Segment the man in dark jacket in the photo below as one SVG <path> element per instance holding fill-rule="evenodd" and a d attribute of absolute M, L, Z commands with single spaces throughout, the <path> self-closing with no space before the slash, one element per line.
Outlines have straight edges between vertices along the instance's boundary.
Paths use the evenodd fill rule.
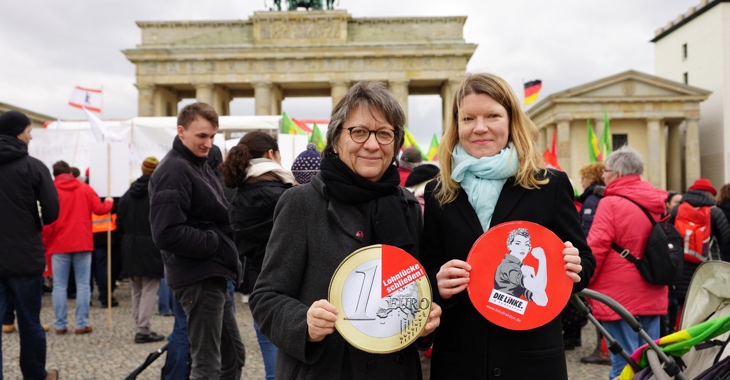
<path fill-rule="evenodd" d="M 13 300 L 17 314 L 21 348 L 20 357 L 20 366 L 24 379 L 58 379 L 58 370 L 45 371 L 46 357 L 46 337 L 40 322 L 40 315 L 43 286 L 42 274 L 46 266 L 45 251 L 41 235 L 42 226 L 57 220 L 59 209 L 58 196 L 49 172 L 42 162 L 28 155 L 28 145 L 31 139 L 31 122 L 27 116 L 17 111 L 9 111 L 0 115 L 0 196 L 0 209 L 2 213 L 0 220 L 0 293 L 0 315 L 4 314 L 8 300 Z M 0 378 L 2 378 L 2 349 L 0 343 Z"/>
<path fill-rule="evenodd" d="M 245 358 L 244 349 L 227 289 L 227 280 L 237 285 L 242 277 L 242 269 L 235 244 L 227 235 L 231 230 L 227 211 L 228 205 L 220 183 L 206 162 L 218 125 L 218 116 L 210 105 L 198 102 L 185 106 L 178 116 L 177 136 L 173 142 L 173 146 L 152 175 L 149 185 L 150 203 L 150 218 L 153 241 L 162 252 L 166 280 L 185 310 L 192 362 L 191 379 L 240 379 Z"/>
<path fill-rule="evenodd" d="M 710 244 L 710 256 L 716 258 L 720 257 L 719 247 L 730 242 L 730 225 L 723 211 L 715 206 L 715 198 L 717 192 L 708 179 L 701 178 L 695 181 L 689 188 L 687 192 L 683 195 L 681 201 L 670 212 L 670 217 L 669 222 L 675 224 L 680 206 L 684 203 L 686 203 L 696 208 L 701 207 L 710 207 L 710 227 L 711 235 L 717 241 Z M 669 301 L 668 316 L 670 325 L 667 327 L 673 330 L 679 313 L 679 309 L 684 303 L 688 288 L 693 275 L 699 264 L 686 261 L 683 264 L 682 281 L 678 284 L 669 287 Z"/>
<path fill-rule="evenodd" d="M 122 197 L 118 207 L 117 231 L 122 235 L 121 242 L 121 251 L 125 275 L 129 275 L 132 291 L 132 312 L 136 328 L 135 343 L 149 343 L 164 340 L 164 336 L 151 331 L 151 318 L 157 303 L 157 294 L 164 271 L 160 252 L 153 242 L 149 220 L 150 208 L 148 190 L 149 179 L 158 164 L 158 160 L 154 157 L 147 157 L 142 164 L 142 176 L 136 180 Z"/>

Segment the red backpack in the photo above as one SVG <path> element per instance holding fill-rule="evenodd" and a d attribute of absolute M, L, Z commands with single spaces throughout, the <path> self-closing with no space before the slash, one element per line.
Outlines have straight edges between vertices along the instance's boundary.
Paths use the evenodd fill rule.
<path fill-rule="evenodd" d="M 695 207 L 686 202 L 681 202 L 678 208 L 674 224 L 684 241 L 684 261 L 692 263 L 701 263 L 708 259 L 710 251 L 711 229 L 711 207 L 705 206 Z"/>

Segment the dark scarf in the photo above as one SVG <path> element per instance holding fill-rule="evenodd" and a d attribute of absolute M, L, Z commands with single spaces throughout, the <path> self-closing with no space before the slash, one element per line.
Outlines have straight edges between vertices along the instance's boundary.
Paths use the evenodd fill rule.
<path fill-rule="evenodd" d="M 366 219 L 363 241 L 364 246 L 375 244 L 386 244 L 398 247 L 413 254 L 414 243 L 409 231 L 407 221 L 408 210 L 406 201 L 399 190 L 400 177 L 397 168 L 392 165 L 388 167 L 380 180 L 375 182 L 366 179 L 355 173 L 343 162 L 339 158 L 327 157 L 321 161 L 321 176 L 326 186 L 328 196 L 343 202 L 354 204 L 361 208 Z"/>

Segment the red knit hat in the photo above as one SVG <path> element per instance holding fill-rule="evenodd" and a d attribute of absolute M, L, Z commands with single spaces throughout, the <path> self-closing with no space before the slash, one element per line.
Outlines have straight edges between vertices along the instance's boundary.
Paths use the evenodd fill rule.
<path fill-rule="evenodd" d="M 704 178 L 700 178 L 695 181 L 692 186 L 688 189 L 689 191 L 696 190 L 705 191 L 709 192 L 714 196 L 718 195 L 716 190 L 712 185 L 709 179 Z"/>

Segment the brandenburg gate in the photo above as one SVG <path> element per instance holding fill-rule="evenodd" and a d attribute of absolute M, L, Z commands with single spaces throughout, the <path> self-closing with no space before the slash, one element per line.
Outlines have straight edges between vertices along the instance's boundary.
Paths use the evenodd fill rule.
<path fill-rule="evenodd" d="M 229 115 L 230 101 L 238 97 L 254 97 L 256 115 L 280 115 L 282 100 L 287 97 L 331 96 L 334 106 L 354 82 L 362 80 L 376 80 L 385 82 L 407 113 L 408 95 L 437 94 L 441 96 L 445 126 L 454 92 L 463 77 L 467 63 L 476 48 L 475 44 L 465 43 L 463 36 L 465 16 L 439 17 L 355 18 L 343 10 L 318 10 L 314 11 L 260 11 L 247 20 L 204 21 L 136 22 L 142 32 L 142 41 L 136 48 L 122 51 L 136 67 L 136 86 L 139 92 L 138 116 L 176 116 L 178 102 L 187 97 L 211 104 L 221 115 Z"/>

